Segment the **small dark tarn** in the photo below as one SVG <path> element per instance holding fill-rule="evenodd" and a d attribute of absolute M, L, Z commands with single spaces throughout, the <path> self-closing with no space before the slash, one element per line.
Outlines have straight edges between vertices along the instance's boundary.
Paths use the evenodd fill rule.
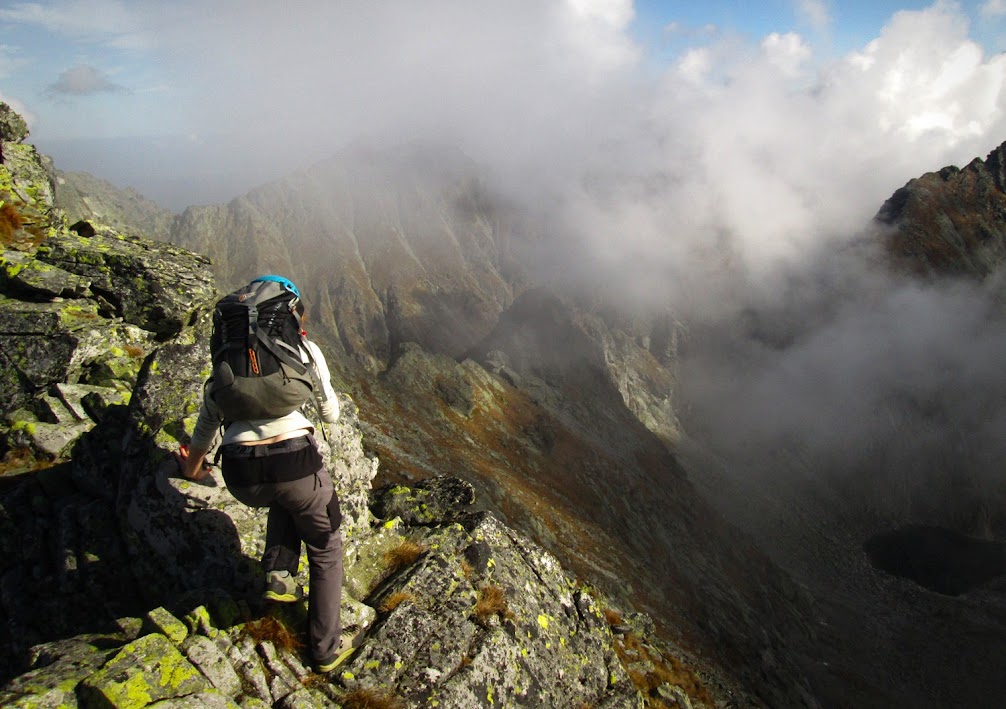
<path fill-rule="evenodd" d="M 968 591 L 1006 572 L 1006 544 L 972 537 L 942 527 L 922 525 L 909 525 L 895 530 L 878 533 L 864 543 L 863 548 L 873 566 L 893 575 L 909 579 L 928 589 L 945 595 L 956 596 Z"/>

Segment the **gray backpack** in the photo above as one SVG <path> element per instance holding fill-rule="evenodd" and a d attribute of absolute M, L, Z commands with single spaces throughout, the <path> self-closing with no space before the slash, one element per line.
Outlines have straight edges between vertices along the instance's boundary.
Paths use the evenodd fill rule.
<path fill-rule="evenodd" d="M 206 394 L 218 407 L 226 423 L 235 421 L 279 418 L 299 409 L 312 396 L 315 386 L 313 361 L 304 364 L 301 357 L 302 347 L 306 341 L 297 307 L 299 297 L 294 286 L 284 279 L 274 280 L 257 280 L 219 300 L 215 307 L 211 340 L 212 375 L 206 386 Z"/>

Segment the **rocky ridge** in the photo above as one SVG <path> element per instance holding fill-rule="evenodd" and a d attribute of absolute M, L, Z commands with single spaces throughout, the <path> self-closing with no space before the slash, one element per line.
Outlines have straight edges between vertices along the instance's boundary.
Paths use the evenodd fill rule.
<path fill-rule="evenodd" d="M 996 271 L 1006 258 L 1006 142 L 991 152 L 985 160 L 976 158 L 962 169 L 952 165 L 911 180 L 886 201 L 876 216 L 876 221 L 891 228 L 886 237 L 886 246 L 902 265 L 914 271 L 986 277 Z"/>
<path fill-rule="evenodd" d="M 1 702 L 11 706 L 363 706 L 375 696 L 394 706 L 471 706 L 498 702 L 512 706 L 723 706 L 744 696 L 731 684 L 702 683 L 656 635 L 648 617 L 616 610 L 603 594 L 575 579 L 548 553 L 477 505 L 471 484 L 440 476 L 412 485 L 370 491 L 379 462 L 364 451 L 356 406 L 344 397 L 344 415 L 322 446 L 343 505 L 347 563 L 343 621 L 366 629 L 364 644 L 333 676 L 321 678 L 307 671 L 298 641 L 306 618 L 303 604 L 268 613 L 257 603 L 265 513 L 236 505 L 220 483 L 199 486 L 178 478 L 172 453 L 191 431 L 208 362 L 207 312 L 216 296 L 208 260 L 186 250 L 98 224 L 67 223 L 52 201 L 53 174 L 21 136 L 5 132 L 1 137 L 0 192 L 5 225 L 0 308 L 4 426 L 0 427 L 0 541 L 4 549 L 0 596 L 3 617 Z"/>

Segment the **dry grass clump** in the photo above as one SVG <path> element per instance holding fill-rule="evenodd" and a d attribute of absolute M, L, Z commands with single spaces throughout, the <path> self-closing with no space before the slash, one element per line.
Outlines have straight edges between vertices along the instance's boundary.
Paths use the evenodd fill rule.
<path fill-rule="evenodd" d="M 366 688 L 357 688 L 349 691 L 340 698 L 340 702 L 345 709 L 402 709 L 403 705 L 398 699 L 389 694 Z"/>
<path fill-rule="evenodd" d="M 294 652 L 303 647 L 303 643 L 279 618 L 269 615 L 254 621 L 248 622 L 245 627 L 247 633 L 258 643 L 265 641 L 271 642 L 276 649 L 290 652 Z"/>
<path fill-rule="evenodd" d="M 25 222 L 24 218 L 14 205 L 9 202 L 4 202 L 0 209 L 0 242 L 7 244 L 13 243 L 14 239 L 14 234 L 21 229 Z"/>
<path fill-rule="evenodd" d="M 413 563 L 425 551 L 425 547 L 409 540 L 406 540 L 397 546 L 385 552 L 384 559 L 389 568 L 392 573 Z"/>
<path fill-rule="evenodd" d="M 139 358 L 144 356 L 144 349 L 138 345 L 128 344 L 123 348 L 125 353 L 129 356 L 133 358 Z"/>
<path fill-rule="evenodd" d="M 479 591 L 477 601 L 474 610 L 475 617 L 483 621 L 495 615 L 505 618 L 511 618 L 512 614 L 508 607 L 504 591 L 499 586 L 486 586 Z"/>
<path fill-rule="evenodd" d="M 461 568 L 463 574 L 466 579 L 471 579 L 472 575 L 474 572 L 474 568 L 466 559 L 462 559 L 460 564 Z"/>
<path fill-rule="evenodd" d="M 603 612 L 605 620 L 609 627 L 619 626 L 623 624 L 624 620 L 622 616 L 618 611 L 609 608 L 605 608 Z"/>
<path fill-rule="evenodd" d="M 629 633 L 616 640 L 615 645 L 616 654 L 627 669 L 631 665 L 638 667 L 644 663 L 651 666 L 650 671 L 628 670 L 629 678 L 646 699 L 645 707 L 660 707 L 665 706 L 661 700 L 655 698 L 657 688 L 665 684 L 676 686 L 682 689 L 692 701 L 711 706 L 715 705 L 713 697 L 697 676 L 675 657 L 667 656 L 652 652 L 636 635 Z"/>
<path fill-rule="evenodd" d="M 386 614 L 391 612 L 404 602 L 415 602 L 415 595 L 406 591 L 399 591 L 389 595 L 381 605 L 378 610 L 382 613 Z"/>

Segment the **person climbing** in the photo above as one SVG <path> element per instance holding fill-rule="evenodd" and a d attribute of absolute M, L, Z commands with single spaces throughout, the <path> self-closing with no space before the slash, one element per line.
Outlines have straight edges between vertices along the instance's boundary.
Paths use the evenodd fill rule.
<path fill-rule="evenodd" d="M 223 429 L 218 456 L 224 481 L 231 494 L 244 505 L 269 508 L 262 566 L 266 577 L 264 599 L 275 602 L 296 602 L 303 598 L 303 588 L 295 581 L 302 542 L 306 544 L 309 566 L 309 647 L 317 672 L 330 672 L 353 651 L 356 638 L 341 628 L 340 611 L 343 570 L 340 503 L 314 437 L 315 427 L 300 409 L 312 395 L 323 423 L 335 424 L 341 412 L 323 353 L 302 329 L 304 306 L 297 287 L 287 278 L 268 274 L 220 300 L 214 312 L 214 331 L 211 340 L 213 371 L 204 386 L 204 397 L 189 447 L 179 451 L 183 477 L 201 482 L 210 473 L 205 459 Z"/>

